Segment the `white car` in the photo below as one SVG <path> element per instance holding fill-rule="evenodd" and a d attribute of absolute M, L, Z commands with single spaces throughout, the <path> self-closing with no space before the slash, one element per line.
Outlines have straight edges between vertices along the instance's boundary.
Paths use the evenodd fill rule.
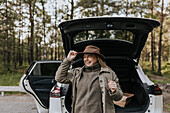
<path fill-rule="evenodd" d="M 123 17 L 96 17 L 94 18 L 88 18 L 71 20 L 63 22 L 59 25 L 62 35 L 63 42 L 66 56 L 70 50 L 74 50 L 80 52 L 84 50 L 87 45 L 93 45 L 97 46 L 101 49 L 101 53 L 105 55 L 107 65 L 114 70 L 118 77 L 121 88 L 124 93 L 129 93 L 134 94 L 130 102 L 124 108 L 119 106 L 115 105 L 116 113 L 163 113 L 163 101 L 162 90 L 147 77 L 144 73 L 140 65 L 138 64 L 141 52 L 144 46 L 149 34 L 154 28 L 159 26 L 160 24 L 158 21 L 150 19 L 139 18 Z M 71 85 L 67 84 L 61 84 L 59 83 L 55 84 L 54 78 L 55 74 L 49 76 L 50 71 L 42 76 L 36 76 L 36 74 L 42 72 L 47 72 L 38 67 L 36 70 L 36 64 L 31 65 L 26 74 L 21 78 L 20 85 L 23 89 L 23 90 L 32 95 L 35 100 L 37 104 L 37 108 L 39 113 L 71 113 L 71 106 L 72 100 L 71 98 L 72 94 Z M 70 68 L 75 68 L 83 65 L 83 59 L 78 57 L 73 61 L 73 62 Z M 45 60 L 44 63 L 48 63 Z M 58 68 L 56 65 L 56 69 Z"/>

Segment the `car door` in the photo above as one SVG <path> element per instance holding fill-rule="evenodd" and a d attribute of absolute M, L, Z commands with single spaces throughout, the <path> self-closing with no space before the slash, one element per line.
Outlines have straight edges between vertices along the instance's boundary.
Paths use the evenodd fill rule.
<path fill-rule="evenodd" d="M 42 107 L 47 108 L 49 108 L 49 97 L 51 88 L 56 84 L 55 79 L 54 81 L 55 75 L 55 74 L 61 62 L 62 61 L 44 61 L 42 62 L 38 62 L 34 63 L 34 64 L 30 70 L 28 71 L 26 76 L 23 80 L 23 85 L 26 92 L 32 95 Z"/>

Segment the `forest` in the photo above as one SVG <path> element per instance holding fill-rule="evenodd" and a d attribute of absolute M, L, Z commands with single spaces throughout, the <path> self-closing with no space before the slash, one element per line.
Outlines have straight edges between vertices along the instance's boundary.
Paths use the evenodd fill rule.
<path fill-rule="evenodd" d="M 18 72 L 18 70 L 25 70 L 33 61 L 38 60 L 62 60 L 65 56 L 61 35 L 58 26 L 58 24 L 66 20 L 88 17 L 105 16 L 118 16 L 131 17 L 148 18 L 157 20 L 160 22 L 160 26 L 151 32 L 143 50 L 140 59 L 140 64 L 143 68 L 147 63 L 149 66 L 149 70 L 158 74 L 158 75 L 162 75 L 163 71 L 162 70 L 163 68 L 167 68 L 170 62 L 170 43 L 169 39 L 170 35 L 170 1 L 168 4 L 168 0 L 62 0 L 64 1 L 56 0 L 0 0 L 0 63 L 1 61 L 0 70 L 0 74 L 7 73 Z"/>

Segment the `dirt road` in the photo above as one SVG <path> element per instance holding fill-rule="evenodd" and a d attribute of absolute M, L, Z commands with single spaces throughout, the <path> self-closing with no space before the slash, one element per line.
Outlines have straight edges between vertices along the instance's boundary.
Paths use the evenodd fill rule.
<path fill-rule="evenodd" d="M 3 96 L 5 97 L 0 96 L 0 113 L 37 113 L 37 111 L 35 103 L 31 96 L 30 96 L 26 94 L 18 95 L 18 94 L 16 95 L 9 95 Z M 170 92 L 169 88 L 168 88 L 170 85 L 168 86 L 166 84 L 164 85 L 160 84 L 161 88 L 163 89 L 164 105 L 164 112 L 162 113 L 170 113 Z"/>
<path fill-rule="evenodd" d="M 0 96 L 0 113 L 37 113 L 37 111 L 35 103 L 31 96 L 24 94 L 26 95 L 17 95 L 3 96 L 5 97 Z"/>

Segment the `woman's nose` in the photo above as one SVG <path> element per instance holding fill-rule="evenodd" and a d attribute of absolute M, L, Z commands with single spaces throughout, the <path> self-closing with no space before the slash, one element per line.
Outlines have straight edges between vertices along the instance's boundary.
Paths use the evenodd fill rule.
<path fill-rule="evenodd" d="M 86 57 L 84 57 L 84 61 L 88 60 L 88 58 Z"/>

